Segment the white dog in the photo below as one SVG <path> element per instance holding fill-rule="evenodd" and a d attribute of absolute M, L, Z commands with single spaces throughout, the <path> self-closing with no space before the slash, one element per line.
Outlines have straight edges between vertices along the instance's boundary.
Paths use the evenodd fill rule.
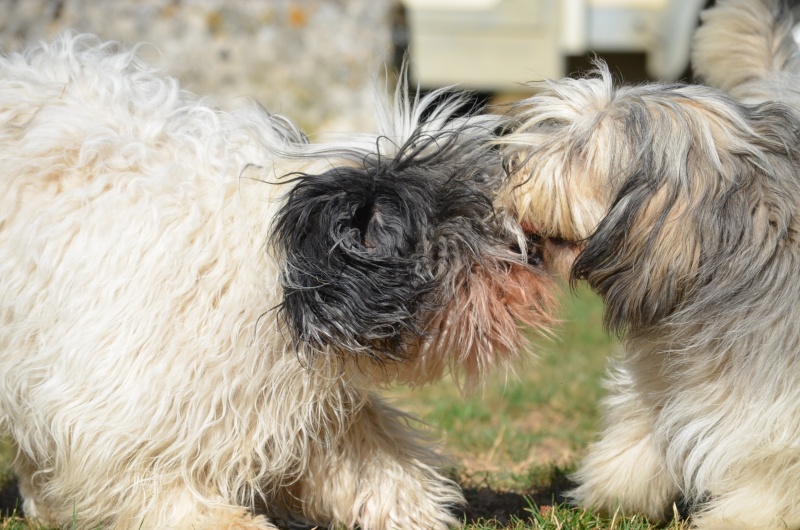
<path fill-rule="evenodd" d="M 702 85 L 658 84 L 616 88 L 603 65 L 594 77 L 538 83 L 538 94 L 516 106 L 517 124 L 506 141 L 514 180 L 500 200 L 517 214 L 530 232 L 571 242 L 581 249 L 571 271 L 572 280 L 585 279 L 604 298 L 606 326 L 624 337 L 626 355 L 611 371 L 602 435 L 577 471 L 573 499 L 589 508 L 645 514 L 657 520 L 671 515 L 673 503 L 684 503 L 698 529 L 800 529 L 800 297 L 800 118 L 796 112 L 798 51 L 790 36 L 791 21 L 776 0 L 727 0 L 703 16 L 706 23 L 696 42 L 697 70 L 712 83 L 732 93 Z"/>
<path fill-rule="evenodd" d="M 274 528 L 267 518 L 252 509 L 265 504 L 267 515 L 291 513 L 318 524 L 377 529 L 440 529 L 456 523 L 450 509 L 463 501 L 457 486 L 434 469 L 439 460 L 407 424 L 406 417 L 369 391 L 393 379 L 420 385 L 453 369 L 473 381 L 493 362 L 515 357 L 524 341 L 520 325 L 539 327 L 551 322 L 552 282 L 516 224 L 492 210 L 492 200 L 504 180 L 500 156 L 488 145 L 501 117 L 456 116 L 458 97 L 433 108 L 437 95 L 411 102 L 401 84 L 393 109 L 379 111 L 380 135 L 356 135 L 339 142 L 311 144 L 289 121 L 254 107 L 232 113 L 219 111 L 151 71 L 130 52 L 87 36 L 67 37 L 0 60 L 0 427 L 13 441 L 25 513 L 41 523 L 138 529 Z"/>

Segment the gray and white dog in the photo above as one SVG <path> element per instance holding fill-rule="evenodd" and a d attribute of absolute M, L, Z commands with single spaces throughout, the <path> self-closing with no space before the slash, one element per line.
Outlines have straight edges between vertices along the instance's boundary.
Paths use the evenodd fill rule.
<path fill-rule="evenodd" d="M 67 36 L 0 59 L 0 431 L 12 439 L 26 516 L 46 525 L 140 529 L 271 529 L 272 522 L 252 509 L 262 503 L 270 513 L 289 512 L 317 524 L 370 530 L 441 529 L 457 524 L 451 509 L 464 500 L 457 486 L 437 470 L 440 458 L 408 423 L 408 417 L 379 398 L 373 390 L 393 380 L 423 385 L 453 370 L 473 382 L 492 364 L 520 357 L 525 339 L 521 326 L 540 328 L 552 322 L 552 281 L 516 223 L 492 207 L 505 178 L 500 157 L 490 143 L 502 117 L 456 114 L 465 101 L 436 94 L 418 100 L 401 85 L 393 102 L 377 109 L 380 132 L 312 143 L 288 121 L 254 106 L 225 113 L 154 72 L 130 50 L 86 36 Z"/>
<path fill-rule="evenodd" d="M 580 250 L 570 272 L 573 280 L 585 279 L 604 298 L 606 326 L 624 337 L 625 355 L 609 375 L 610 396 L 605 400 L 604 430 L 577 472 L 573 498 L 584 506 L 612 512 L 617 508 L 659 519 L 671 515 L 673 503 L 682 499 L 692 511 L 694 527 L 701 529 L 800 529 L 800 328 L 796 308 L 800 299 L 800 120 L 798 116 L 798 54 L 787 13 L 775 0 L 726 0 L 704 15 L 705 24 L 697 38 L 694 52 L 699 74 L 718 87 L 659 84 L 616 88 L 602 65 L 594 77 L 537 83 L 538 94 L 516 106 L 518 122 L 507 141 L 507 155 L 514 167 L 513 182 L 500 201 L 517 214 L 529 231 L 574 243 Z"/>

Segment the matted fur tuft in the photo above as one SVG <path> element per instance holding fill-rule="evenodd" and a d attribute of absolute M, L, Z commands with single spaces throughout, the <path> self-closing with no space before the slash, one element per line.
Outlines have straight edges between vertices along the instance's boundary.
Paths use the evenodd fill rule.
<path fill-rule="evenodd" d="M 604 299 L 606 325 L 624 337 L 626 354 L 609 375 L 610 396 L 605 400 L 604 432 L 574 476 L 578 486 L 570 493 L 576 502 L 611 513 L 617 508 L 659 519 L 671 516 L 673 503 L 681 501 L 693 511 L 693 527 L 701 529 L 772 529 L 800 527 L 796 473 L 800 459 L 798 418 L 800 414 L 800 333 L 797 326 L 800 259 L 800 119 L 792 107 L 768 100 L 747 106 L 716 88 L 662 84 L 614 88 L 608 70 L 601 64 L 593 77 L 536 83 L 537 94 L 515 106 L 516 126 L 503 141 L 513 170 L 511 183 L 499 201 L 518 216 L 530 232 L 568 240 L 581 249 L 571 269 L 572 280 L 585 279 Z"/>
<path fill-rule="evenodd" d="M 127 529 L 273 529 L 269 516 L 286 513 L 320 525 L 375 530 L 402 528 L 442 529 L 459 523 L 450 511 L 464 500 L 456 485 L 437 470 L 442 460 L 410 425 L 406 415 L 380 400 L 371 389 L 397 379 L 420 385 L 454 370 L 473 382 L 493 363 L 518 356 L 525 325 L 542 326 L 552 321 L 552 283 L 516 222 L 490 206 L 504 178 L 500 157 L 489 144 L 502 116 L 456 116 L 459 97 L 434 107 L 435 96 L 417 101 L 401 85 L 394 103 L 377 109 L 380 132 L 311 142 L 291 122 L 253 105 L 228 113 L 180 89 L 175 80 L 161 77 L 129 51 L 89 36 L 67 36 L 0 59 L 0 429 L 12 438 L 25 515 L 43 524 Z"/>

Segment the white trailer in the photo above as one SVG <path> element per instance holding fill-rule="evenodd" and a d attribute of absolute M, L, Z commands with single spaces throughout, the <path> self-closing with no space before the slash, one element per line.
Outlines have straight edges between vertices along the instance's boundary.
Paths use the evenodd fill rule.
<path fill-rule="evenodd" d="M 423 88 L 456 84 L 481 91 L 504 92 L 519 90 L 522 81 L 566 76 L 567 57 L 595 53 L 645 53 L 647 74 L 653 79 L 674 80 L 688 67 L 691 36 L 699 21 L 699 14 L 707 0 L 401 0 L 405 8 L 414 76 Z"/>

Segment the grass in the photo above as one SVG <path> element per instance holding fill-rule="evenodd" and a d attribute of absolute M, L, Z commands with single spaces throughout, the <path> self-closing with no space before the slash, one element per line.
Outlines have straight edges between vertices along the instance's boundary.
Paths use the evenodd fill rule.
<path fill-rule="evenodd" d="M 468 525 L 464 529 L 475 530 L 602 530 L 651 530 L 655 528 L 650 522 L 639 516 L 626 517 L 619 511 L 613 515 L 611 519 L 603 518 L 583 510 L 578 510 L 565 505 L 559 505 L 540 507 L 531 504 L 529 511 L 529 516 L 523 519 L 515 517 L 507 524 L 500 525 L 491 521 L 480 522 Z M 659 527 L 665 530 L 689 530 L 689 525 L 676 519 L 667 526 Z"/>
<path fill-rule="evenodd" d="M 415 390 L 398 388 L 387 391 L 388 397 L 419 416 L 434 436 L 442 440 L 443 450 L 452 457 L 454 476 L 463 486 L 470 505 L 465 516 L 464 530 L 652 530 L 659 528 L 682 530 L 688 527 L 677 521 L 658 528 L 639 516 L 627 517 L 619 512 L 610 517 L 602 517 L 566 505 L 558 493 L 569 485 L 568 475 L 595 435 L 599 419 L 598 402 L 603 394 L 600 382 L 611 357 L 620 353 L 620 344 L 602 331 L 602 303 L 587 289 L 581 286 L 574 294 L 565 296 L 564 321 L 555 339 L 536 341 L 536 359 L 511 374 L 496 372 L 471 394 L 465 397 L 451 380 Z M 0 530 L 40 530 L 19 518 L 0 519 Z M 0 482 L 11 480 L 8 449 L 0 442 Z"/>

